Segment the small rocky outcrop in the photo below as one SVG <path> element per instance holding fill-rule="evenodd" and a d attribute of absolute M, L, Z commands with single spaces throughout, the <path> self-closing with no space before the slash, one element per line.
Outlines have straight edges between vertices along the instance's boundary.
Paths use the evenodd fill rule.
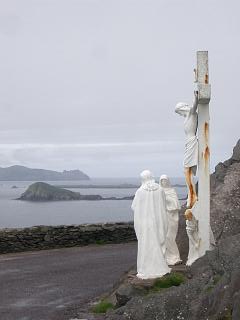
<path fill-rule="evenodd" d="M 58 187 L 42 182 L 36 182 L 29 186 L 28 189 L 16 200 L 37 201 L 58 201 L 81 200 L 91 201 L 104 200 L 131 200 L 135 197 L 133 196 L 128 196 L 120 198 L 114 197 L 103 197 L 100 195 L 83 195 L 78 192 L 75 192 Z"/>
<path fill-rule="evenodd" d="M 20 196 L 19 200 L 36 201 L 58 201 L 79 200 L 101 200 L 102 198 L 101 196 L 97 195 L 87 195 L 85 196 L 80 194 L 80 193 L 56 187 L 43 182 L 36 182 L 29 186 L 27 190 Z"/>

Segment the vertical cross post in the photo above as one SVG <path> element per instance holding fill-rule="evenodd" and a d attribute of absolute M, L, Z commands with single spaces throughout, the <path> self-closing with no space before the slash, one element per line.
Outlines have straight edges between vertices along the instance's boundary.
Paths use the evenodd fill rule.
<path fill-rule="evenodd" d="M 196 78 L 199 101 L 198 108 L 198 134 L 199 148 L 198 171 L 198 220 L 199 234 L 201 241 L 199 251 L 200 256 L 203 256 L 207 250 L 210 250 L 210 158 L 209 135 L 209 103 L 211 95 L 211 87 L 209 83 L 208 56 L 208 51 L 197 51 L 197 59 Z"/>

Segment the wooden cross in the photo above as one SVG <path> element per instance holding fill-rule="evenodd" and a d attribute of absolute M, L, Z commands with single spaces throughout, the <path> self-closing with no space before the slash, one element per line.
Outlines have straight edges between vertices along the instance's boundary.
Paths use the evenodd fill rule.
<path fill-rule="evenodd" d="M 211 94 L 211 87 L 209 83 L 208 55 L 208 51 L 197 51 L 197 67 L 195 70 L 195 81 L 197 84 L 198 95 L 199 99 L 198 110 L 198 139 L 199 143 L 198 176 L 198 220 L 199 234 L 201 241 L 199 252 L 200 256 L 204 255 L 207 250 L 210 250 L 210 164 L 209 130 L 209 105 Z"/>

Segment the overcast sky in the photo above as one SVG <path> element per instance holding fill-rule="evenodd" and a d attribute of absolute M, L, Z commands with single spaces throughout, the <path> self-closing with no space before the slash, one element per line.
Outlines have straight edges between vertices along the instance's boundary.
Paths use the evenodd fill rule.
<path fill-rule="evenodd" d="M 18 164 L 27 166 L 60 170 L 78 168 L 93 177 L 137 176 L 143 169 L 149 168 L 157 175 L 164 173 L 174 176 L 182 176 L 182 163 L 184 147 L 183 119 L 174 113 L 175 104 L 180 101 L 192 102 L 194 89 L 193 76 L 197 50 L 209 50 L 210 82 L 212 86 L 211 115 L 211 159 L 212 169 L 219 162 L 229 157 L 240 135 L 239 125 L 240 121 L 239 85 L 240 71 L 240 8 L 239 1 L 203 0 L 199 1 L 185 0 L 9 0 L 0 0 L 0 158 L 0 167 Z"/>

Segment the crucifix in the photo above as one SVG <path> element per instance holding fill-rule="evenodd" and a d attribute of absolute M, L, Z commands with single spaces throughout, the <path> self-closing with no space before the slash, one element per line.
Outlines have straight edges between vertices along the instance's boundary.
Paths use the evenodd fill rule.
<path fill-rule="evenodd" d="M 186 137 L 184 160 L 184 171 L 186 182 L 188 188 L 187 209 L 185 215 L 187 227 L 186 227 L 189 238 L 189 254 L 187 264 L 191 265 L 195 260 L 204 255 L 206 251 L 211 249 L 211 242 L 214 243 L 210 223 L 210 169 L 209 165 L 210 161 L 209 134 L 209 105 L 211 94 L 211 87 L 209 83 L 208 58 L 208 51 L 197 51 L 197 67 L 194 69 L 195 73 L 196 90 L 194 92 L 194 101 L 192 105 L 181 102 L 176 105 L 175 112 L 184 117 L 184 129 Z M 198 174 L 198 195 L 195 187 L 194 176 Z"/>

